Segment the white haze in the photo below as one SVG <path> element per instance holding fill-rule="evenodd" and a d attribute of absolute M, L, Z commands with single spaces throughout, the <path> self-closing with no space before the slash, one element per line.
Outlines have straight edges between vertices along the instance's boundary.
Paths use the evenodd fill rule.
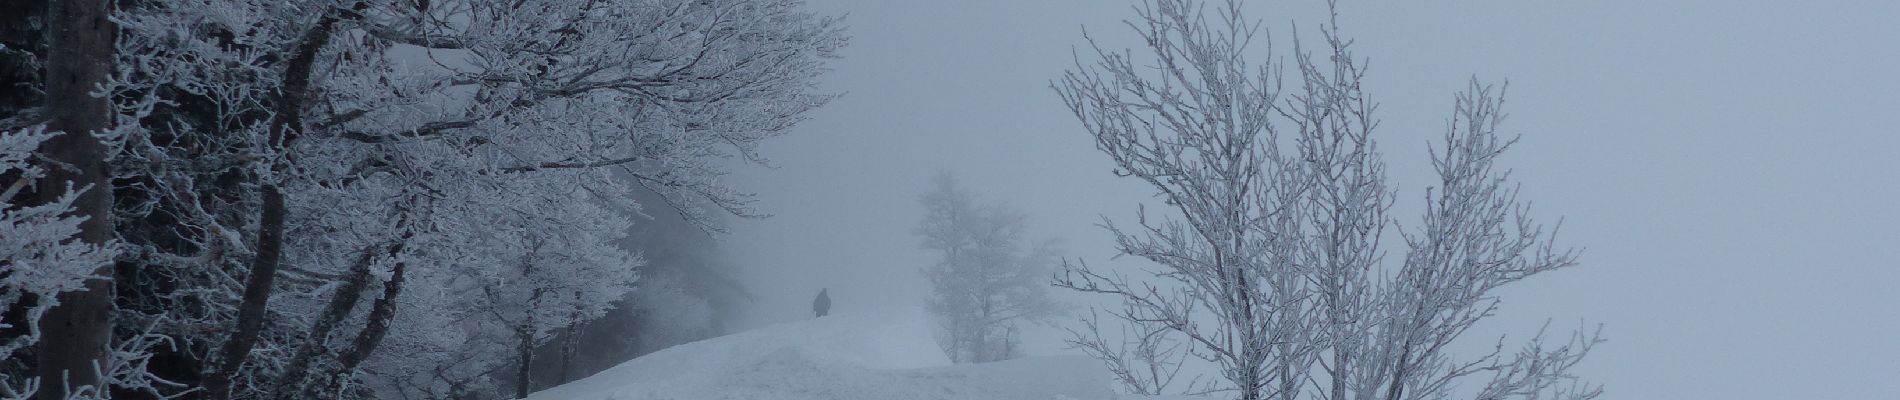
<path fill-rule="evenodd" d="M 1892 288 L 1900 275 L 1900 149 L 1900 3 L 1877 1 L 1610 1 L 1576 2 L 1347 0 L 1340 21 L 1370 62 L 1369 91 L 1382 105 L 1381 143 L 1400 197 L 1393 215 L 1412 222 L 1427 177 L 1425 142 L 1441 132 L 1454 93 L 1474 75 L 1485 81 L 1510 80 L 1505 130 L 1524 137 L 1505 159 L 1541 217 L 1565 217 L 1559 242 L 1585 248 L 1581 267 L 1544 275 L 1504 290 L 1504 311 L 1467 339 L 1476 347 L 1497 334 L 1529 335 L 1550 318 L 1555 329 L 1602 322 L 1608 339 L 1578 372 L 1606 386 L 1608 398 L 1863 399 L 1900 394 L 1900 297 Z M 734 184 L 757 192 L 771 219 L 739 221 L 725 246 L 759 298 L 740 328 L 808 317 L 811 296 L 829 287 L 835 312 L 919 304 L 927 287 L 916 269 L 932 261 L 910 232 L 922 214 L 916 199 L 937 171 L 952 171 L 973 191 L 1027 211 L 1033 236 L 1063 237 L 1072 257 L 1134 269 L 1140 262 L 1115 261 L 1099 217 L 1126 218 L 1151 192 L 1137 182 L 1113 178 L 1109 165 L 1046 85 L 1068 67 L 1084 26 L 1115 48 L 1131 47 L 1118 20 L 1130 15 L 1127 0 L 1031 1 L 813 0 L 820 13 L 848 13 L 852 42 L 822 88 L 846 93 L 795 131 L 763 147 L 776 168 L 741 167 Z M 1318 27 L 1315 1 L 1252 1 L 1251 15 L 1268 21 L 1277 45 L 1290 46 L 1289 19 L 1307 31 Z M 1052 338 L 1043 338 L 1035 352 L 1059 352 Z"/>

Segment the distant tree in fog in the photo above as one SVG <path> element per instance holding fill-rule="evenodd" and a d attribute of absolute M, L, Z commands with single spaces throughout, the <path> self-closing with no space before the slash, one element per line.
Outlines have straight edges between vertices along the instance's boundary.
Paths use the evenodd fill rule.
<path fill-rule="evenodd" d="M 827 316 L 831 307 L 831 300 L 828 294 L 828 289 L 821 289 L 821 291 L 814 300 L 813 309 L 815 317 L 822 317 Z"/>
<path fill-rule="evenodd" d="M 1124 323 L 1131 339 L 1104 338 L 1099 328 L 1081 332 L 1072 340 L 1101 359 L 1134 391 L 1158 392 L 1188 354 L 1219 367 L 1224 384 L 1212 387 L 1241 399 L 1440 399 L 1452 396 L 1453 386 L 1469 377 L 1478 399 L 1590 399 L 1601 392 L 1568 372 L 1600 341 L 1594 333 L 1580 330 L 1565 343 L 1548 343 L 1540 333 L 1515 353 L 1505 353 L 1502 341 L 1492 353 L 1460 357 L 1447 347 L 1499 306 L 1494 289 L 1530 276 L 1575 265 L 1576 252 L 1554 246 L 1553 233 L 1533 221 L 1505 171 L 1493 163 L 1515 140 L 1496 131 L 1501 120 L 1499 90 L 1475 82 L 1458 96 L 1442 140 L 1432 145 L 1432 164 L 1438 178 L 1425 193 L 1424 218 L 1401 232 L 1406 248 L 1399 263 L 1384 263 L 1383 232 L 1397 223 L 1385 214 L 1396 196 L 1386 183 L 1382 157 L 1373 138 L 1375 105 L 1362 90 L 1363 68 L 1333 21 L 1321 25 L 1322 47 L 1294 49 L 1295 70 L 1248 63 L 1250 44 L 1264 30 L 1242 14 L 1243 1 L 1146 0 L 1129 23 L 1148 48 L 1140 52 L 1095 49 L 1095 59 L 1066 74 L 1054 87 L 1122 176 L 1137 178 L 1158 190 L 1171 212 L 1158 216 L 1142 212 L 1135 226 L 1108 223 L 1120 252 L 1157 265 L 1146 280 L 1067 263 L 1058 285 L 1081 291 L 1116 295 L 1123 305 L 1105 314 Z M 1100 327 L 1100 318 L 1084 320 L 1089 328 Z"/>
<path fill-rule="evenodd" d="M 937 263 L 923 269 L 934 289 L 926 305 L 942 327 L 940 343 L 953 361 L 961 363 L 1000 361 L 1022 355 L 1018 336 L 1021 322 L 1044 319 L 1059 311 L 1061 307 L 1048 297 L 1046 279 L 1061 259 L 1052 241 L 1032 243 L 1026 236 L 1025 215 L 1004 203 L 980 203 L 960 187 L 950 175 L 942 174 L 933 181 L 934 187 L 920 198 L 927 212 L 915 233 L 924 239 L 923 247 L 938 253 L 940 257 Z"/>

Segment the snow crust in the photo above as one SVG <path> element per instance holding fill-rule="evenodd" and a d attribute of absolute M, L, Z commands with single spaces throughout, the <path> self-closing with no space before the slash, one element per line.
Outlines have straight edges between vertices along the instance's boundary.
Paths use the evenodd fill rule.
<path fill-rule="evenodd" d="M 1095 360 L 1079 356 L 1032 357 L 996 363 L 952 365 L 932 339 L 932 331 L 921 310 L 836 315 L 783 324 L 672 347 L 622 364 L 585 379 L 532 394 L 526 400 L 712 400 L 716 399 L 853 400 L 915 399 L 1054 400 L 1113 399 L 1131 398 L 1115 394 L 1109 377 Z"/>

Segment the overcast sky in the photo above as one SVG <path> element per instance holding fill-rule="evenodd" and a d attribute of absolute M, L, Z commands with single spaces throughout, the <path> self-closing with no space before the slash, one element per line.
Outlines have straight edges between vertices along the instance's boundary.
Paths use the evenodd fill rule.
<path fill-rule="evenodd" d="M 1891 399 L 1900 386 L 1900 139 L 1900 1 L 1676 1 L 1344 0 L 1342 24 L 1371 66 L 1367 89 L 1382 105 L 1380 140 L 1400 196 L 1395 216 L 1413 222 L 1428 174 L 1425 141 L 1440 134 L 1454 94 L 1474 75 L 1486 81 L 1510 80 L 1505 129 L 1524 138 L 1505 159 L 1544 220 L 1566 219 L 1560 242 L 1585 248 L 1581 267 L 1543 275 L 1504 290 L 1504 312 L 1467 341 L 1483 345 L 1500 333 L 1530 334 L 1548 318 L 1560 329 L 1583 321 L 1605 324 L 1608 340 L 1580 370 L 1618 399 Z M 811 0 L 814 10 L 848 15 L 852 43 L 823 86 L 847 94 L 762 150 L 778 168 L 743 167 L 733 183 L 758 193 L 770 220 L 738 222 L 726 245 L 761 298 L 750 325 L 803 318 L 817 289 L 828 286 L 839 311 L 918 304 L 927 289 L 916 269 L 932 261 L 909 232 L 922 214 L 916 199 L 936 171 L 948 170 L 985 198 L 1007 201 L 1026 211 L 1036 235 L 1063 238 L 1070 255 L 1103 265 L 1113 253 L 1098 218 L 1130 215 L 1137 203 L 1153 200 L 1147 187 L 1111 176 L 1109 164 L 1046 85 L 1067 67 L 1085 25 L 1116 48 L 1129 47 L 1121 20 L 1135 0 Z M 1320 0 L 1252 1 L 1248 12 L 1268 22 L 1278 44 L 1288 45 L 1289 20 L 1316 29 L 1311 13 Z"/>

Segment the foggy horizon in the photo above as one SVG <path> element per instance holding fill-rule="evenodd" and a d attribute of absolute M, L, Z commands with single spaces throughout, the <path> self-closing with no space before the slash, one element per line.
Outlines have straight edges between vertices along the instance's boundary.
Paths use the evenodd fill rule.
<path fill-rule="evenodd" d="M 1898 213 L 1882 205 L 1900 194 L 1896 103 L 1900 80 L 1887 71 L 1900 64 L 1899 6 L 1877 2 L 1780 3 L 1768 2 L 1599 2 L 1556 5 L 1487 1 L 1409 2 L 1341 1 L 1340 24 L 1369 62 L 1368 91 L 1380 105 L 1379 139 L 1398 197 L 1391 216 L 1413 225 L 1429 174 L 1425 144 L 1443 131 L 1454 93 L 1471 79 L 1508 84 L 1503 131 L 1523 135 L 1503 160 L 1538 216 L 1564 220 L 1558 243 L 1583 248 L 1580 265 L 1505 288 L 1501 313 L 1468 338 L 1467 350 L 1486 350 L 1499 334 L 1522 340 L 1548 321 L 1555 332 L 1601 322 L 1607 342 L 1579 367 L 1579 374 L 1605 386 L 1605 398 L 1878 398 L 1900 391 L 1888 377 L 1900 371 L 1900 318 L 1887 285 L 1899 279 Z M 958 2 L 812 1 L 814 8 L 847 14 L 853 42 L 819 87 L 844 94 L 786 137 L 764 144 L 774 168 L 739 168 L 736 175 L 766 203 L 773 219 L 738 221 L 726 245 L 763 290 L 759 309 L 746 313 L 752 325 L 796 319 L 811 295 L 828 286 L 839 310 L 920 303 L 928 285 L 914 271 L 931 262 L 909 230 L 922 218 L 916 199 L 938 170 L 957 174 L 977 194 L 1026 210 L 1032 233 L 1064 239 L 1069 257 L 1127 268 L 1142 268 L 1142 261 L 1116 260 L 1100 218 L 1130 221 L 1139 202 L 1158 210 L 1153 190 L 1130 178 L 1120 179 L 1048 86 L 1085 47 L 1084 30 L 1114 49 L 1139 49 L 1118 21 L 1130 15 L 1128 3 L 963 1 Z M 1323 2 L 1252 1 L 1248 9 L 1281 47 L 1289 46 L 1291 20 L 1310 38 Z"/>
<path fill-rule="evenodd" d="M 1900 96 L 1900 2 L 1372 0 L 206 0 L 200 1 L 13 0 L 0 12 L 0 399 L 453 399 L 457 400 L 930 399 L 1866 399 L 1900 397 Z"/>

